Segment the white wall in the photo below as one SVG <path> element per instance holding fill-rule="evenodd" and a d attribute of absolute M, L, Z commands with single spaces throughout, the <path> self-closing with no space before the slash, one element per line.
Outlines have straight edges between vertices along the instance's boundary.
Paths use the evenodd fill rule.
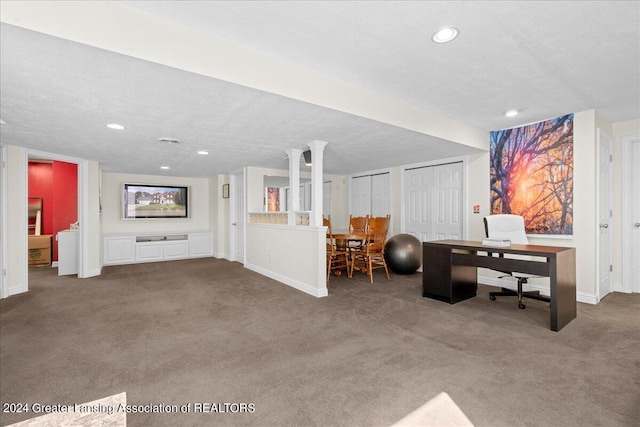
<path fill-rule="evenodd" d="M 214 217 L 211 212 L 210 193 L 210 180 L 205 178 L 170 177 L 149 175 L 142 175 L 111 173 L 103 172 L 102 177 L 102 234 L 130 233 L 179 232 L 212 231 L 212 222 Z M 139 183 L 155 185 L 174 185 L 190 187 L 189 202 L 189 218 L 183 219 L 146 219 L 126 220 L 122 219 L 123 183 Z"/>
<path fill-rule="evenodd" d="M 324 274 L 325 264 L 325 245 L 326 235 L 323 227 L 270 225 L 260 224 L 248 224 L 245 230 L 246 243 L 245 248 L 245 266 L 251 269 L 309 294 L 319 297 L 327 296 L 326 279 Z M 245 192 L 247 212 L 263 212 L 264 176 L 289 176 L 288 170 L 247 167 L 246 172 Z M 324 174 L 323 181 L 332 181 L 332 199 L 331 216 L 336 228 L 346 228 L 348 224 L 348 184 L 346 176 Z M 299 175 L 306 178 L 309 172 L 305 171 Z"/>
<path fill-rule="evenodd" d="M 323 297 L 328 295 L 326 284 L 325 267 L 326 247 L 325 249 L 326 234 L 325 227 L 275 225 L 263 224 L 248 224 L 245 229 L 246 237 L 246 251 L 245 266 L 250 269 L 314 296 Z"/>
<path fill-rule="evenodd" d="M 82 208 L 84 212 L 84 224 L 79 224 L 84 230 L 84 241 L 79 244 L 78 248 L 86 259 L 85 264 L 84 271 L 79 271 L 78 277 L 84 278 L 99 275 L 101 272 L 102 260 L 101 251 L 102 245 L 100 221 L 100 174 L 99 163 L 94 161 L 89 161 L 80 165 L 82 178 L 85 182 L 80 182 L 80 188 L 86 187 L 85 191 L 80 190 Z M 87 196 L 85 201 L 83 194 Z"/>
<path fill-rule="evenodd" d="M 7 146 L 6 160 L 7 182 L 11 184 L 6 186 L 7 191 L 6 198 L 6 218 L 7 224 L 6 245 L 7 249 L 6 266 L 5 297 L 27 291 L 27 266 L 28 262 L 27 241 L 27 218 L 26 209 L 27 187 L 27 164 L 26 149 L 14 146 Z"/>

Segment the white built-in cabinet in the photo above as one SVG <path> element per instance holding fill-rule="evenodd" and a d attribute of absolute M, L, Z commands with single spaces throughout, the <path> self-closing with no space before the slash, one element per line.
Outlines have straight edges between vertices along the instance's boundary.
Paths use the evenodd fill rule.
<path fill-rule="evenodd" d="M 174 260 L 182 259 L 213 256 L 213 232 L 198 232 L 182 234 L 178 233 L 158 234 L 133 234 L 103 235 L 103 265 L 114 265 Z"/>

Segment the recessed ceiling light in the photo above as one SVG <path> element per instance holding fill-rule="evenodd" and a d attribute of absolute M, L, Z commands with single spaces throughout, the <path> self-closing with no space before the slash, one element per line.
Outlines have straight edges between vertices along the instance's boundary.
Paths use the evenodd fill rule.
<path fill-rule="evenodd" d="M 509 110 L 505 113 L 506 117 L 516 117 L 514 116 L 518 115 L 518 111 L 516 110 Z"/>
<path fill-rule="evenodd" d="M 207 151 L 201 150 L 196 153 L 198 154 L 203 155 L 207 155 L 210 153 Z"/>
<path fill-rule="evenodd" d="M 117 130 L 121 130 L 125 129 L 125 127 L 119 124 L 115 123 L 111 123 L 106 125 L 108 128 Z"/>
<path fill-rule="evenodd" d="M 164 170 L 168 170 L 171 168 L 168 166 L 161 166 L 160 168 Z"/>
<path fill-rule="evenodd" d="M 435 32 L 432 37 L 432 40 L 437 43 L 445 43 L 451 41 L 456 38 L 459 32 L 457 28 L 453 27 L 443 27 Z"/>

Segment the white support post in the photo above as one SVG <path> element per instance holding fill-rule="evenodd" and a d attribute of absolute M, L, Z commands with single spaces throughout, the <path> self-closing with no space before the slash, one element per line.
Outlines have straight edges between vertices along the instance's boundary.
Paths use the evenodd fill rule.
<path fill-rule="evenodd" d="M 303 151 L 299 149 L 290 149 L 285 151 L 289 160 L 289 182 L 291 198 L 291 205 L 288 211 L 288 225 L 295 225 L 295 212 L 300 211 L 300 198 L 299 194 L 300 176 L 300 159 Z"/>
<path fill-rule="evenodd" d="M 312 198 L 310 218 L 310 225 L 319 227 L 323 225 L 323 151 L 328 142 L 315 140 L 307 143 L 311 150 L 311 159 L 312 163 L 311 170 L 312 180 L 311 178 L 312 194 Z"/>

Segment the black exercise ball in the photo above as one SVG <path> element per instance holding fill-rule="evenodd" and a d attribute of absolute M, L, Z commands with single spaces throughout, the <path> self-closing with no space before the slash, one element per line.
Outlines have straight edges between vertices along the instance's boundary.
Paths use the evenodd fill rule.
<path fill-rule="evenodd" d="M 408 234 L 397 234 L 386 241 L 384 254 L 385 260 L 389 268 L 394 272 L 400 274 L 410 274 L 415 273 L 422 263 L 422 243 L 415 237 Z"/>

